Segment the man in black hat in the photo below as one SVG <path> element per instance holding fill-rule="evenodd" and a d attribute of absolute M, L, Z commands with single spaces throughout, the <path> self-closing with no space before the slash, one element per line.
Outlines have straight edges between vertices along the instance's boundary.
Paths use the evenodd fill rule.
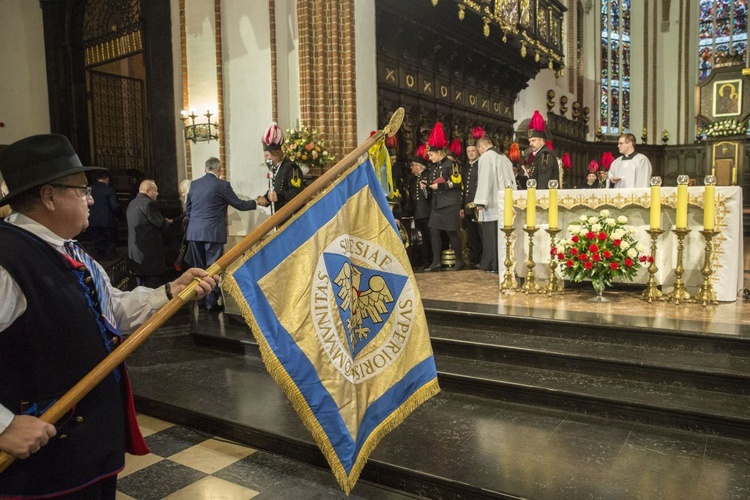
<path fill-rule="evenodd" d="M 546 125 L 540 113 L 536 110 L 529 124 L 527 132 L 531 153 L 527 162 L 527 171 L 529 179 L 535 179 L 537 182 L 537 189 L 548 189 L 548 184 L 550 180 L 559 180 L 559 166 L 557 157 L 554 152 L 546 146 Z"/>
<path fill-rule="evenodd" d="M 135 328 L 198 277 L 197 295 L 205 296 L 217 282 L 203 270 L 193 268 L 158 290 L 141 287 L 126 293 L 111 286 L 104 270 L 71 239 L 87 228 L 89 207 L 93 203 L 85 172 L 103 169 L 83 166 L 65 136 L 51 134 L 28 137 L 9 146 L 0 153 L 0 170 L 10 192 L 0 200 L 0 206 L 10 205 L 14 212 L 4 221 L 0 221 L 0 339 L 0 450 L 19 458 L 0 474 L 0 497 L 78 495 L 74 498 L 116 498 L 116 476 L 123 468 L 125 451 L 142 455 L 149 452 L 138 429 L 126 370 L 121 366 L 105 378 L 75 405 L 56 427 L 37 418 L 121 343 L 121 332 Z"/>

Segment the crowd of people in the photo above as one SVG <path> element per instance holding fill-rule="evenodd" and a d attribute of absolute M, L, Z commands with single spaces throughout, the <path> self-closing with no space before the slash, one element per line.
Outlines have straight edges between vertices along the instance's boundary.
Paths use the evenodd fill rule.
<path fill-rule="evenodd" d="M 267 191 L 253 200 L 242 200 L 219 175 L 221 164 L 217 157 L 206 160 L 204 176 L 180 185 L 183 213 L 173 219 L 164 217 L 157 206 L 158 186 L 154 180 L 145 179 L 123 215 L 106 169 L 83 166 L 67 138 L 54 134 L 31 136 L 0 151 L 0 171 L 4 179 L 0 196 L 0 210 L 9 205 L 0 221 L 0 334 L 0 376 L 6 383 L 0 385 L 0 450 L 20 459 L 0 476 L 0 496 L 74 494 L 78 498 L 115 498 L 117 473 L 123 468 L 125 450 L 139 455 L 149 452 L 136 425 L 125 367 L 117 369 L 78 403 L 61 425 L 53 426 L 38 417 L 67 390 L 122 342 L 121 332 L 134 329 L 185 288 L 194 285 L 197 299 L 210 311 L 219 310 L 218 278 L 203 271 L 221 257 L 227 240 L 226 221 L 228 206 L 243 211 L 268 206 L 278 210 L 302 190 L 302 170 L 282 153 L 283 135 L 276 123 L 271 125 L 263 136 L 264 153 L 272 181 Z M 523 189 L 528 178 L 536 180 L 538 189 L 546 189 L 550 180 L 559 179 L 559 163 L 555 152 L 546 145 L 545 123 L 537 111 L 528 128 L 529 153 L 524 164 L 514 164 L 478 126 L 466 144 L 467 163 L 462 164 L 460 142 L 449 143 L 439 122 L 411 160 L 402 213 L 412 217 L 422 240 L 413 255 L 425 272 L 471 268 L 498 273 L 497 248 L 498 224 L 502 211 L 500 194 L 504 188 Z M 647 187 L 652 167 L 645 156 L 635 152 L 635 137 L 624 133 L 617 142 L 621 156 L 606 170 L 589 171 L 585 188 L 618 188 Z M 117 239 L 116 224 L 124 218 L 128 221 L 128 253 L 139 286 L 127 293 L 113 287 L 101 266 L 73 240 L 88 228 L 97 258 L 112 257 Z M 162 231 L 178 222 L 184 225 L 185 252 L 180 256 L 190 268 L 173 281 L 167 281 Z M 454 250 L 454 264 L 446 268 L 440 260 L 446 247 Z M 467 252 L 463 252 L 458 229 L 466 230 Z M 96 178 L 91 186 L 87 174 Z"/>
<path fill-rule="evenodd" d="M 281 207 L 302 190 L 302 170 L 281 152 L 284 137 L 276 124 L 272 124 L 262 138 L 266 161 L 273 181 L 265 193 L 252 200 L 241 200 L 227 181 L 219 178 L 220 160 L 210 157 L 205 164 L 205 176 L 180 186 L 184 212 L 173 219 L 164 217 L 157 206 L 158 186 L 154 180 L 144 179 L 123 214 L 106 168 L 83 166 L 67 138 L 58 134 L 35 135 L 16 142 L 0 152 L 0 172 L 4 180 L 0 196 L 0 296 L 0 379 L 0 450 L 18 458 L 0 477 L 0 497 L 115 498 L 117 474 L 123 469 L 125 451 L 142 456 L 149 451 L 139 431 L 124 365 L 107 376 L 55 426 L 40 418 L 60 397 L 122 342 L 122 332 L 133 330 L 189 285 L 195 287 L 196 299 L 210 311 L 219 310 L 218 276 L 209 276 L 204 270 L 222 255 L 227 238 L 226 228 L 227 206 L 249 211 L 259 206 Z M 117 240 L 117 224 L 125 218 L 128 226 L 128 253 L 138 286 L 128 293 L 114 287 L 102 266 L 74 239 L 88 229 L 96 259 L 112 258 Z M 162 232 L 172 224 L 183 223 L 186 249 L 182 258 L 191 267 L 174 280 L 167 281 Z"/>
<path fill-rule="evenodd" d="M 505 188 L 526 189 L 528 179 L 534 179 L 537 189 L 548 189 L 550 181 L 560 179 L 560 160 L 548 140 L 545 121 L 537 110 L 529 122 L 527 130 L 528 153 L 522 161 L 512 162 L 506 154 L 498 149 L 481 127 L 475 127 L 466 143 L 466 163 L 460 164 L 461 149 L 456 140 L 449 145 L 440 122 L 436 124 L 424 145 L 420 145 L 410 163 L 410 176 L 404 180 L 405 194 L 398 214 L 413 218 L 415 231 L 420 237 L 411 239 L 417 246 L 412 252 L 412 263 L 415 269 L 428 272 L 474 268 L 493 273 L 498 273 L 497 251 L 498 221 L 502 216 L 499 193 Z M 575 187 L 588 189 L 611 188 L 644 188 L 650 185 L 652 169 L 648 157 L 635 151 L 635 137 L 630 133 L 619 136 L 617 144 L 620 156 L 604 166 L 592 160 L 584 184 Z M 445 265 L 441 260 L 444 250 L 454 250 L 453 264 Z M 459 228 L 466 234 L 463 246 L 459 235 Z"/>

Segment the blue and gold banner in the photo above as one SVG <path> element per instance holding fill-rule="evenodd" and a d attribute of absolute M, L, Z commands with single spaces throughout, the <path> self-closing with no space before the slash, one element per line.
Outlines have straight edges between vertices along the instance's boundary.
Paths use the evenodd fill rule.
<path fill-rule="evenodd" d="M 275 232 L 229 269 L 223 286 L 236 300 L 258 343 L 266 368 L 285 393 L 327 459 L 336 478 L 347 495 L 354 486 L 367 459 L 381 438 L 405 419 L 417 407 L 439 391 L 436 369 L 420 295 L 392 213 L 369 158 L 352 168 L 292 218 L 279 232 Z"/>

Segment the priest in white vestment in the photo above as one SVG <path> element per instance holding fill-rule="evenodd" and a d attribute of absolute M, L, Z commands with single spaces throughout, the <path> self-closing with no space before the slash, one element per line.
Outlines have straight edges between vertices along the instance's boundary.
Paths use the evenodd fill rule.
<path fill-rule="evenodd" d="M 622 156 L 618 157 L 612 164 L 609 171 L 609 179 L 614 188 L 646 188 L 650 186 L 650 182 L 652 171 L 652 167 L 649 160 L 645 155 L 635 152 L 635 136 L 632 134 L 621 134 L 618 139 L 618 149 Z"/>

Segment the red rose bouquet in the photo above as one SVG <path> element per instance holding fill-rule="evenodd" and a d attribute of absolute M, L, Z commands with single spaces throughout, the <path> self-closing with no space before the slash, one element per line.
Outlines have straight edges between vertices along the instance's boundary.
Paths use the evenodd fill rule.
<path fill-rule="evenodd" d="M 578 222 L 570 224 L 567 229 L 568 238 L 560 241 L 558 247 L 552 249 L 552 258 L 557 258 L 560 263 L 562 275 L 574 282 L 580 282 L 586 279 L 590 280 L 599 297 L 605 286 L 611 286 L 613 280 L 618 279 L 632 281 L 643 264 L 650 261 L 651 257 L 645 254 L 646 249 L 636 242 L 633 236 L 635 230 L 627 224 L 628 220 L 625 216 L 611 217 L 609 210 L 602 210 L 598 216 L 581 216 Z"/>

